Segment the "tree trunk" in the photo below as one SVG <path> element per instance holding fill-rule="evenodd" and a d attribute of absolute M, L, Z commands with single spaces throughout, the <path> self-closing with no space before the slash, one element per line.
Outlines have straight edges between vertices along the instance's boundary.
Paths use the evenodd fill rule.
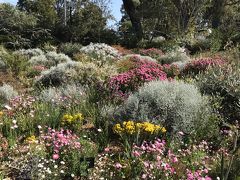
<path fill-rule="evenodd" d="M 137 10 L 134 4 L 133 0 L 123 0 L 123 3 L 125 11 L 126 11 L 130 18 L 131 22 L 136 34 L 137 39 L 140 41 L 143 37 L 143 31 L 140 17 L 138 15 Z"/>
<path fill-rule="evenodd" d="M 214 29 L 219 27 L 221 24 L 221 17 L 225 16 L 224 15 L 224 12 L 225 0 L 215 0 L 213 3 L 212 18 L 212 28 L 214 28 Z"/>

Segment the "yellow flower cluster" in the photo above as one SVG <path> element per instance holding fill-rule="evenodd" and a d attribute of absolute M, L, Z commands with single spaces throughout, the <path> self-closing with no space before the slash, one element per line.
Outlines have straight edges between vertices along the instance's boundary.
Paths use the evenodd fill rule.
<path fill-rule="evenodd" d="M 1 111 L 0 112 L 0 117 L 2 117 L 4 113 Z"/>
<path fill-rule="evenodd" d="M 66 125 L 72 124 L 78 122 L 78 121 L 82 121 L 84 118 L 82 114 L 80 113 L 78 113 L 74 115 L 65 114 L 62 119 L 61 124 Z"/>
<path fill-rule="evenodd" d="M 32 136 L 30 136 L 26 138 L 26 142 L 31 143 L 35 143 L 36 142 L 36 138 L 33 134 Z"/>
<path fill-rule="evenodd" d="M 143 133 L 153 134 L 162 133 L 166 133 L 166 129 L 165 128 L 158 125 L 155 125 L 149 122 L 137 123 L 136 123 L 133 121 L 124 121 L 122 124 L 122 125 L 118 123 L 113 127 L 113 131 L 118 134 L 127 133 L 127 134 L 140 133 L 138 132 Z"/>

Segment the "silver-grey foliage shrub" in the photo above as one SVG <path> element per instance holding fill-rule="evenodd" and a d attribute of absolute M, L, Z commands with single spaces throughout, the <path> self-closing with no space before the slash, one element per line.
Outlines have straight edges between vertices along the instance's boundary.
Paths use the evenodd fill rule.
<path fill-rule="evenodd" d="M 124 60 L 129 59 L 135 57 L 136 57 L 136 59 L 148 61 L 153 62 L 157 62 L 157 60 L 149 56 L 144 56 L 137 54 L 130 54 L 125 56 L 121 59 Z"/>
<path fill-rule="evenodd" d="M 154 81 L 147 84 L 140 88 L 138 92 L 131 95 L 129 97 L 123 105 L 116 111 L 114 115 L 116 119 L 121 120 L 127 120 L 129 119 L 141 121 L 151 121 L 159 123 L 167 127 L 168 131 L 175 133 L 181 131 L 188 133 L 192 132 L 198 128 L 200 124 L 204 124 L 208 120 L 209 112 L 208 106 L 208 102 L 206 98 L 202 96 L 198 89 L 193 85 L 187 84 L 183 82 L 179 81 L 175 81 L 171 82 L 167 81 Z M 204 115 L 204 118 L 201 116 Z"/>
<path fill-rule="evenodd" d="M 176 62 L 186 62 L 190 61 L 190 57 L 185 53 L 184 52 L 174 51 L 176 52 L 172 52 L 168 54 L 161 56 L 158 60 L 159 63 L 164 64 L 170 64 Z"/>
<path fill-rule="evenodd" d="M 7 84 L 2 84 L 4 85 L 0 87 L 0 102 L 3 103 L 11 99 L 12 98 L 13 98 L 19 94 L 14 90 L 12 86 Z"/>
<path fill-rule="evenodd" d="M 23 49 L 13 52 L 16 54 L 24 55 L 25 56 L 30 59 L 31 57 L 36 56 L 44 55 L 44 53 L 41 49 L 37 48 L 33 49 Z"/>
<path fill-rule="evenodd" d="M 121 56 L 120 55 L 118 51 L 114 48 L 106 44 L 102 43 L 96 43 L 94 44 L 92 43 L 87 46 L 85 46 L 81 48 L 81 52 L 86 54 L 96 59 L 100 59 L 105 62 L 106 62 L 110 59 L 120 59 Z"/>
<path fill-rule="evenodd" d="M 36 80 L 36 85 L 42 85 L 47 87 L 48 86 L 59 86 L 70 82 L 69 80 L 71 79 L 70 74 L 74 73 L 74 69 L 77 65 L 77 63 L 72 61 L 71 61 L 67 63 L 63 63 L 56 65 L 58 66 L 51 67 L 51 68 L 47 70 L 42 72 L 40 77 Z"/>
<path fill-rule="evenodd" d="M 106 66 L 100 67 L 92 63 L 87 62 L 89 63 L 76 62 L 72 61 L 67 63 L 62 63 L 54 67 L 52 67 L 48 70 L 42 72 L 40 78 L 36 81 L 36 85 L 41 84 L 44 86 L 48 86 L 50 85 L 57 86 L 70 83 L 70 82 L 75 83 L 79 83 L 84 86 L 89 85 L 93 85 L 98 82 L 102 82 L 107 78 L 111 76 L 116 74 L 116 70 L 117 69 L 112 66 L 104 65 Z"/>
<path fill-rule="evenodd" d="M 61 63 L 67 63 L 72 61 L 69 57 L 61 53 L 57 53 L 53 51 L 49 52 L 48 51 L 45 55 L 43 54 L 38 56 L 34 56 L 30 58 L 29 63 L 32 65 L 42 65 L 49 68 L 53 66 L 55 66 Z"/>
<path fill-rule="evenodd" d="M 55 65 L 62 63 L 70 62 L 71 60 L 71 58 L 66 55 L 61 53 L 57 53 L 53 51 L 49 51 L 51 52 L 46 53 L 46 55 L 45 55 L 48 60 L 49 61 L 53 63 Z"/>
<path fill-rule="evenodd" d="M 38 55 L 40 56 L 35 56 L 31 57 L 29 61 L 28 61 L 31 65 L 35 66 L 36 65 L 42 65 L 46 66 L 46 67 L 54 65 L 53 64 L 53 63 L 49 61 L 48 60 L 45 55 Z"/>
<path fill-rule="evenodd" d="M 42 91 L 41 92 L 39 96 L 40 100 L 44 101 L 45 102 L 50 102 L 60 104 L 65 103 L 78 102 L 78 103 L 84 100 L 85 96 L 84 90 L 82 86 L 78 86 L 75 84 L 69 84 L 65 86 L 55 87 L 51 87 Z"/>

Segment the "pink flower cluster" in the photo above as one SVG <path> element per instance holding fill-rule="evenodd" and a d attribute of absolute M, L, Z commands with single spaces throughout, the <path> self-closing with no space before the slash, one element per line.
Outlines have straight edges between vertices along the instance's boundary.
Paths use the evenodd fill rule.
<path fill-rule="evenodd" d="M 157 58 L 164 55 L 164 54 L 161 50 L 154 48 L 151 48 L 147 49 L 140 49 L 139 52 L 140 54 L 145 56 L 149 56 L 153 58 Z"/>
<path fill-rule="evenodd" d="M 45 66 L 41 65 L 35 65 L 37 66 L 33 66 L 33 69 L 40 72 L 46 70 L 47 68 Z"/>
<path fill-rule="evenodd" d="M 8 115 L 11 116 L 15 115 L 15 113 L 20 112 L 20 111 L 25 113 L 26 115 L 27 113 L 32 117 L 34 116 L 35 108 L 34 110 L 33 103 L 36 101 L 35 97 L 31 96 L 29 96 L 21 95 L 14 98 L 9 101 L 9 105 L 7 105 L 5 106 L 7 110 L 6 110 Z"/>
<path fill-rule="evenodd" d="M 61 153 L 67 152 L 69 150 L 76 149 L 80 149 L 81 147 L 78 136 L 72 133 L 72 131 L 68 130 L 64 130 L 62 129 L 59 131 L 49 128 L 47 134 L 42 136 L 43 139 L 46 144 L 46 146 L 50 148 L 53 155 L 52 154 L 52 158 L 56 160 L 59 159 Z"/>
<path fill-rule="evenodd" d="M 214 58 L 204 58 L 198 59 L 194 61 L 188 63 L 183 70 L 183 74 L 199 74 L 197 73 L 201 72 L 205 71 L 208 67 L 219 66 L 225 64 L 225 62 L 222 58 L 218 57 Z"/>
<path fill-rule="evenodd" d="M 170 150 L 167 151 L 167 154 L 165 154 L 166 150 L 166 142 L 163 140 L 158 139 L 153 142 L 154 143 L 149 143 L 145 142 L 139 147 L 134 145 L 132 155 L 137 158 L 140 159 L 140 164 L 141 162 L 144 168 L 143 171 L 141 178 L 144 179 L 154 179 L 155 176 L 161 177 L 162 175 L 166 177 L 173 177 L 175 173 L 176 175 L 176 170 L 174 166 L 179 161 L 177 156 Z"/>
<path fill-rule="evenodd" d="M 193 172 L 188 169 L 186 170 L 187 172 L 187 180 L 212 180 L 212 178 L 208 177 L 210 176 L 204 175 L 208 173 L 208 169 L 203 169 L 195 170 L 195 172 Z"/>
<path fill-rule="evenodd" d="M 130 167 L 128 167 L 130 163 L 126 163 L 124 159 L 120 161 L 123 163 L 115 162 L 113 166 L 117 172 L 121 171 L 124 172 L 124 169 L 133 168 L 141 168 L 141 173 L 140 175 L 141 179 L 162 179 L 164 176 L 168 179 L 176 179 L 199 180 L 210 180 L 212 179 L 208 176 L 210 168 L 208 166 L 208 162 L 211 162 L 213 159 L 206 155 L 209 153 L 209 146 L 207 142 L 203 141 L 197 145 L 187 145 L 182 149 L 178 149 L 174 150 L 168 147 L 165 140 L 156 139 L 154 142 L 145 142 L 140 146 L 134 145 L 131 151 L 132 158 Z"/>
<path fill-rule="evenodd" d="M 142 61 L 139 61 L 137 67 L 128 71 L 124 73 L 119 74 L 111 78 L 110 77 L 109 84 L 110 89 L 114 94 L 114 95 L 122 97 L 126 97 L 130 94 L 129 93 L 134 91 L 138 89 L 138 87 L 147 82 L 155 80 L 165 80 L 167 79 L 167 75 L 166 73 L 162 71 L 162 69 L 161 65 L 159 65 L 153 62 L 147 62 L 143 63 Z"/>

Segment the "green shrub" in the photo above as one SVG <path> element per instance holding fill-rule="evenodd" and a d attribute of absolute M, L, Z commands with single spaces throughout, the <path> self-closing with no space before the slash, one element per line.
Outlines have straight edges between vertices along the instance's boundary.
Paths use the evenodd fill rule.
<path fill-rule="evenodd" d="M 43 101 L 44 102 L 51 102 L 55 104 L 67 104 L 73 102 L 77 102 L 75 103 L 82 101 L 84 98 L 84 93 L 85 95 L 83 88 L 74 84 L 67 84 L 69 85 L 58 87 L 59 88 L 53 87 L 51 87 L 40 92 L 39 99 Z"/>
<path fill-rule="evenodd" d="M 71 57 L 73 57 L 73 55 L 79 53 L 81 48 L 82 48 L 82 45 L 77 43 L 63 43 L 65 44 L 61 44 L 58 50 L 63 53 Z"/>
<path fill-rule="evenodd" d="M 165 126 L 169 132 L 175 133 L 181 131 L 188 133 L 194 132 L 198 129 L 204 127 L 210 115 L 210 112 L 207 99 L 201 95 L 197 88 L 193 85 L 187 84 L 183 82 L 179 82 L 175 81 L 171 82 L 165 81 L 154 81 L 147 84 L 140 88 L 138 92 L 130 96 L 114 115 L 116 119 L 126 120 L 131 119 L 141 121 L 147 121 L 159 122 Z"/>
<path fill-rule="evenodd" d="M 197 76 L 197 84 L 199 87 L 202 93 L 212 95 L 218 95 L 223 98 L 221 104 L 220 113 L 224 116 L 227 121 L 233 122 L 239 119 L 240 117 L 240 69 L 231 67 L 232 66 L 229 66 L 225 67 L 215 67 L 209 69 L 203 74 L 201 74 Z"/>
<path fill-rule="evenodd" d="M 17 77 L 18 76 L 23 72 L 26 71 L 26 70 L 28 66 L 28 61 L 26 57 L 27 56 L 22 55 L 18 53 L 10 53 L 6 51 L 2 52 L 0 52 L 0 59 L 5 65 L 5 70 L 7 69 L 14 73 Z"/>
<path fill-rule="evenodd" d="M 70 59 L 67 55 L 61 53 L 57 53 L 53 51 L 49 51 L 51 52 L 47 52 L 46 55 L 45 55 L 48 60 L 48 61 L 52 62 L 56 67 L 57 64 L 69 62 L 71 61 L 71 57 Z"/>

